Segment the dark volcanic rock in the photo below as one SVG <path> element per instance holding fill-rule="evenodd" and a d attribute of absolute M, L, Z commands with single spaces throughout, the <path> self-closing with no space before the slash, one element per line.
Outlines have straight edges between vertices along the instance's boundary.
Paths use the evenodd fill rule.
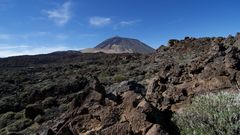
<path fill-rule="evenodd" d="M 38 105 L 34 104 L 32 105 L 28 105 L 25 110 L 25 117 L 30 119 L 34 119 L 37 115 L 43 115 L 44 114 L 43 109 Z"/>
<path fill-rule="evenodd" d="M 140 93 L 144 95 L 145 94 L 145 90 L 144 86 L 141 86 L 143 85 L 136 83 L 138 82 L 130 81 L 122 81 L 124 82 L 113 84 L 107 91 L 107 93 L 113 93 L 115 95 L 120 95 L 120 94 L 130 90 L 136 92 L 136 93 Z"/>

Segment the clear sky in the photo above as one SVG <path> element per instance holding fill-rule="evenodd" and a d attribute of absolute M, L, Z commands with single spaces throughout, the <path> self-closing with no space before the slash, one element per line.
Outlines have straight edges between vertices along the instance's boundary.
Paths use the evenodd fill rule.
<path fill-rule="evenodd" d="M 136 38 L 146 43 L 154 48 L 158 48 L 161 44 L 166 44 L 169 39 L 181 39 L 187 36 L 199 37 L 206 36 L 226 36 L 230 34 L 235 35 L 236 32 L 240 31 L 240 0 L 0 0 L 0 57 L 27 54 L 31 54 L 46 53 L 54 51 L 69 50 L 79 50 L 83 48 L 88 48 L 96 46 L 100 42 L 110 37 L 117 36 Z"/>

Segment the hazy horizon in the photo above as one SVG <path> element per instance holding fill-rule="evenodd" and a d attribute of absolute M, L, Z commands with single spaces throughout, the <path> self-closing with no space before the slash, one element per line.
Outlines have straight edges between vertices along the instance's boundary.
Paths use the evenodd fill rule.
<path fill-rule="evenodd" d="M 52 0 L 48 1 L 40 0 L 0 0 L 0 14 L 1 18 L 0 25 L 0 57 L 14 56 L 19 55 L 27 55 L 47 53 L 56 51 L 73 50 L 80 50 L 84 48 L 90 48 L 95 46 L 104 40 L 111 37 L 116 36 L 126 37 L 138 39 L 152 47 L 157 48 L 161 45 L 165 45 L 169 39 L 182 39 L 186 36 L 195 37 L 212 37 L 234 35 L 238 32 L 240 27 L 238 14 L 240 10 L 238 6 L 240 3 L 239 1 L 209 1 L 205 0 L 199 1 L 194 1 L 186 0 L 180 1 L 176 0 L 162 1 L 155 0 L 151 1 L 123 0 L 119 1 L 105 0 L 100 1 L 88 0 Z"/>

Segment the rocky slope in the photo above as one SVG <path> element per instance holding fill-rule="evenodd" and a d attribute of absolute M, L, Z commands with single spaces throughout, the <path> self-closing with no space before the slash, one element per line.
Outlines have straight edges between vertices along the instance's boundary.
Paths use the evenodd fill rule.
<path fill-rule="evenodd" d="M 149 46 L 142 42 L 138 40 L 134 39 L 119 37 L 115 37 L 108 39 L 104 41 L 98 45 L 94 48 L 90 48 L 88 49 L 82 50 L 82 52 L 87 53 L 94 53 L 98 52 L 111 53 L 134 53 L 147 54 L 155 52 L 155 50 Z"/>
<path fill-rule="evenodd" d="M 65 135 L 92 135 L 97 134 L 108 135 L 115 134 L 124 135 L 128 134 L 145 135 L 175 135 L 179 134 L 178 128 L 171 120 L 172 114 L 191 102 L 191 98 L 199 94 L 218 91 L 239 91 L 240 79 L 240 43 L 240 33 L 234 37 L 232 36 L 225 38 L 220 37 L 216 38 L 191 38 L 187 37 L 183 40 L 170 40 L 168 46 L 162 46 L 154 53 L 149 55 L 133 54 L 109 54 L 99 53 L 93 54 L 71 53 L 56 53 L 45 55 L 14 57 L 0 60 L 0 134 L 15 134 Z"/>

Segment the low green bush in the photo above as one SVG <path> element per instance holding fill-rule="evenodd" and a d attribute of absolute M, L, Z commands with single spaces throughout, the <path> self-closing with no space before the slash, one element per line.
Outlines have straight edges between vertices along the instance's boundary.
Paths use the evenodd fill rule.
<path fill-rule="evenodd" d="M 6 128 L 9 132 L 17 132 L 22 130 L 28 127 L 33 124 L 33 121 L 29 119 L 25 118 L 23 119 L 21 119 L 16 121 L 10 125 Z"/>
<path fill-rule="evenodd" d="M 211 93 L 195 97 L 192 102 L 192 104 L 185 108 L 181 111 L 177 113 L 173 116 L 173 121 L 175 121 L 177 126 L 178 126 L 182 135 L 235 135 L 240 134 L 240 93 L 220 92 L 218 93 Z"/>
<path fill-rule="evenodd" d="M 120 74 L 118 74 L 114 76 L 114 81 L 118 83 L 119 82 L 121 82 L 126 80 L 128 79 L 124 76 Z"/>
<path fill-rule="evenodd" d="M 4 114 L 0 117 L 0 129 L 4 128 L 5 127 L 13 122 L 14 122 L 14 118 L 15 114 L 14 112 L 8 112 Z"/>
<path fill-rule="evenodd" d="M 105 72 L 101 72 L 98 76 L 98 78 L 101 82 L 105 82 L 109 80 L 110 76 L 109 74 Z"/>

